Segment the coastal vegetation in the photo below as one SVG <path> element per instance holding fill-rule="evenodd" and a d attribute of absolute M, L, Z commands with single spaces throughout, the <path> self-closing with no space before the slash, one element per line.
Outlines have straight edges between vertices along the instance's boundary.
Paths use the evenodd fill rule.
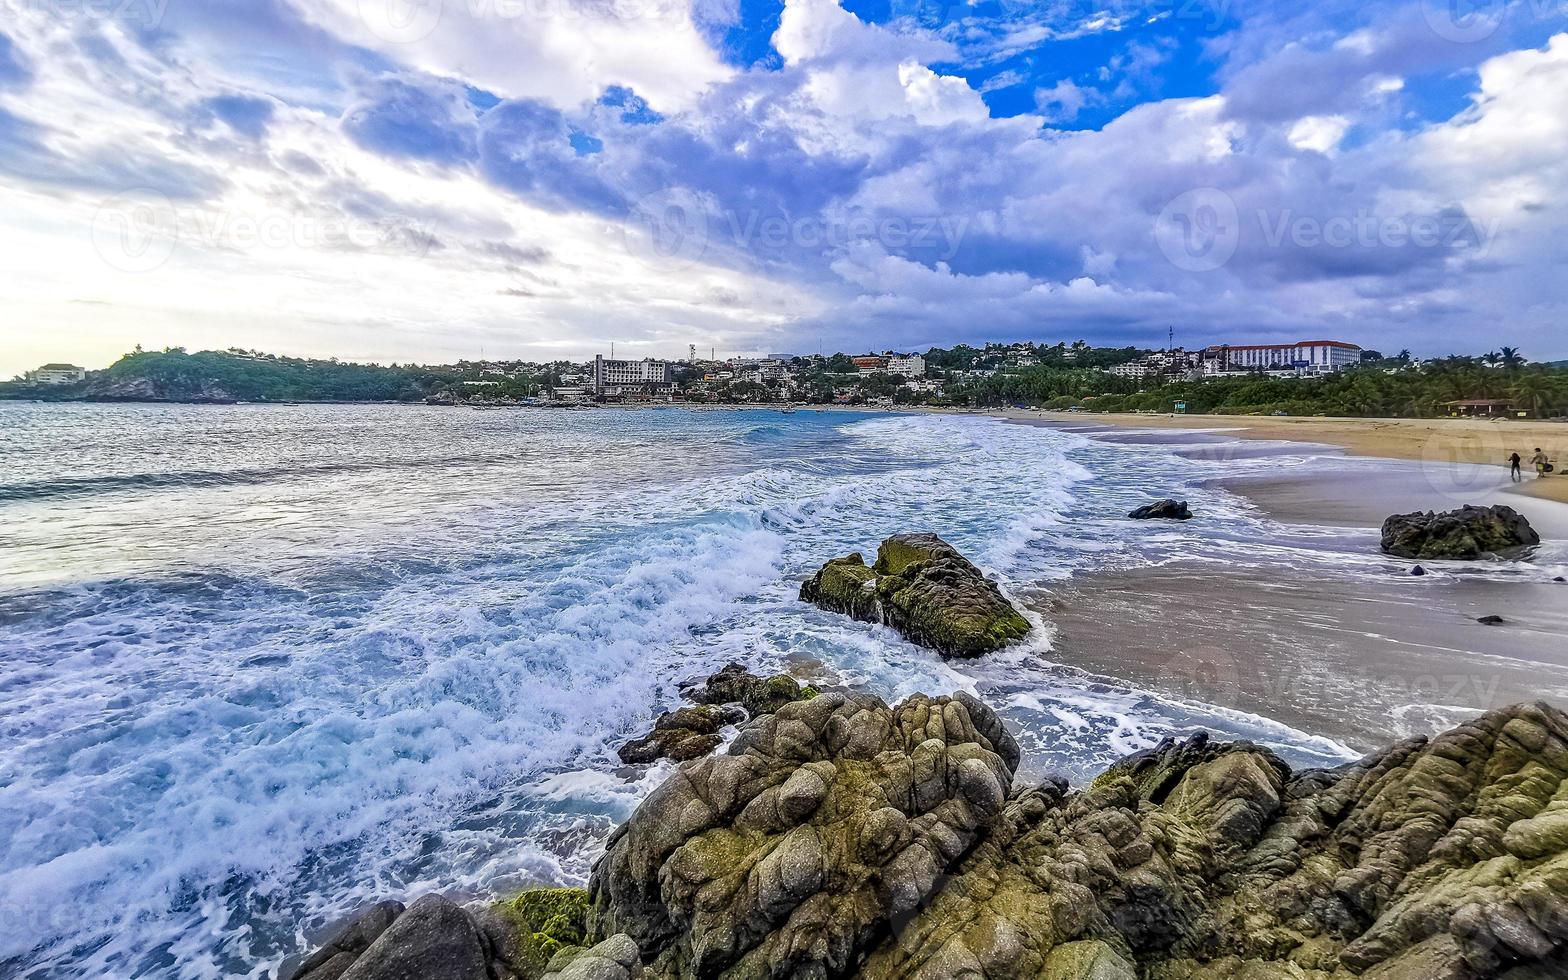
<path fill-rule="evenodd" d="M 734 376 L 712 381 L 713 371 L 686 362 L 670 365 L 674 393 L 689 402 L 715 404 L 768 404 L 794 401 L 816 404 L 993 408 L 1019 406 L 1104 412 L 1430 418 L 1459 413 L 1454 402 L 1490 402 L 1486 413 L 1543 418 L 1568 415 L 1568 362 L 1531 364 L 1516 348 L 1417 362 L 1406 352 L 1391 358 L 1377 357 L 1332 375 L 1281 378 L 1264 372 L 1195 378 L 1187 372 L 1139 378 L 1111 372 L 1145 353 L 1133 348 L 1096 348 L 1080 342 L 1074 344 L 933 348 L 923 355 L 930 376 L 919 380 L 883 371 L 859 373 L 847 354 L 789 358 L 788 377 L 759 381 Z M 289 357 L 235 349 L 192 353 L 176 347 L 154 352 L 138 348 L 80 383 L 39 385 L 22 378 L 0 386 L 0 397 L 51 400 L 246 402 L 416 402 L 434 397 L 453 402 L 516 402 L 582 386 L 584 366 L 570 362 L 489 364 L 469 361 L 439 366 L 366 364 Z"/>
<path fill-rule="evenodd" d="M 957 403 L 979 406 L 1027 404 L 1059 409 L 1074 407 L 1107 412 L 1172 412 L 1182 402 L 1188 414 L 1269 414 L 1429 418 L 1450 414 L 1447 403 L 1468 400 L 1496 400 L 1539 419 L 1568 413 L 1568 370 L 1559 365 L 1490 364 L 1480 357 L 1457 356 L 1415 364 L 1400 359 L 1380 360 L 1323 377 L 1279 378 L 1261 374 L 1193 380 L 1145 381 L 1121 378 L 1099 370 L 1039 366 L 977 380 L 952 392 L 948 397 Z"/>
<path fill-rule="evenodd" d="M 365 364 L 289 357 L 237 349 L 191 353 L 179 347 L 147 352 L 138 347 L 104 370 L 91 373 L 86 381 L 68 385 L 38 386 L 20 382 L 0 385 L 0 397 L 22 397 L 52 400 L 219 401 L 283 402 L 300 401 L 355 402 L 416 402 L 440 391 L 494 391 L 498 394 L 538 390 L 546 378 L 488 378 L 480 365 L 467 363 L 443 367 Z"/>

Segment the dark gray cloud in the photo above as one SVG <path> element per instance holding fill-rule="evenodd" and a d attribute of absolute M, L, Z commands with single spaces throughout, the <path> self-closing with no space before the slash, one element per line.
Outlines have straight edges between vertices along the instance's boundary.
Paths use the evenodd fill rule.
<path fill-rule="evenodd" d="M 456 83 L 426 77 L 383 75 L 366 82 L 361 100 L 348 109 L 341 121 L 345 132 L 364 148 L 386 155 L 450 165 L 473 162 L 477 157 L 477 112 L 469 103 L 464 88 Z"/>

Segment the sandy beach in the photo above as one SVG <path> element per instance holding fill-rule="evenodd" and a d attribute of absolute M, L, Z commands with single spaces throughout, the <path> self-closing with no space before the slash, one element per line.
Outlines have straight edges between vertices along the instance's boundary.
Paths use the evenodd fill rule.
<path fill-rule="evenodd" d="M 1568 700 L 1568 583 L 1554 581 L 1554 567 L 1529 561 L 1504 565 L 1512 575 L 1451 562 L 1434 575 L 1411 576 L 1409 563 L 1393 559 L 1373 577 L 1327 561 L 1307 567 L 1233 566 L 1201 560 L 1080 575 L 1035 597 L 1033 604 L 1055 628 L 1055 656 L 1071 667 L 1159 691 L 1272 718 L 1364 750 L 1393 738 L 1436 732 L 1478 711 L 1537 698 Z M 1260 475 L 1216 481 L 1215 487 L 1241 496 L 1274 522 L 1322 527 L 1325 535 L 1358 553 L 1377 554 L 1376 530 L 1390 513 L 1503 502 L 1520 509 L 1548 542 L 1568 539 L 1568 506 L 1543 496 L 1522 496 L 1502 468 L 1475 465 L 1466 458 L 1521 432 L 1548 445 L 1553 426 L 1488 427 L 1485 423 L 1394 423 L 1351 420 L 1214 420 L 1009 413 L 1022 423 L 1068 429 L 1112 445 L 1159 446 L 1181 456 L 1220 461 L 1276 455 L 1296 459 L 1321 453 L 1329 465 L 1266 467 Z M 1370 459 L 1332 459 L 1354 451 L 1389 460 L 1383 467 Z M 1501 626 L 1478 623 L 1484 616 L 1502 616 Z"/>
<path fill-rule="evenodd" d="M 1509 454 L 1516 451 L 1526 460 L 1524 481 L 1515 488 L 1515 492 L 1568 503 L 1568 475 L 1562 475 L 1563 460 L 1568 460 L 1568 424 L 1536 421 L 1463 419 L 1371 419 L 1232 416 L 1210 415 L 1186 416 L 1056 413 L 1012 410 L 996 414 L 1023 420 L 1045 419 L 1074 426 L 1101 426 L 1144 429 L 1219 430 L 1238 438 L 1315 443 L 1339 447 L 1350 455 L 1409 460 L 1437 467 L 1472 464 L 1506 469 Z M 1537 446 L 1559 465 L 1559 473 L 1537 480 L 1527 462 Z"/>

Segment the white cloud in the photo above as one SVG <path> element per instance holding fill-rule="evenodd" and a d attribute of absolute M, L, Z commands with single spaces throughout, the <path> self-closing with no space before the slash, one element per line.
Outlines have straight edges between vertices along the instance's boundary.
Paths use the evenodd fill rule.
<path fill-rule="evenodd" d="M 1333 153 L 1350 127 L 1350 120 L 1343 116 L 1312 116 L 1301 118 L 1295 122 L 1290 130 L 1287 138 L 1292 145 L 1299 149 L 1328 154 Z"/>
<path fill-rule="evenodd" d="M 573 107 L 597 98 L 609 85 L 629 86 L 661 112 L 690 107 L 702 91 L 732 74 L 704 39 L 689 0 L 641 0 L 625 3 L 603 3 L 592 0 L 377 0 L 293 0 L 310 19 L 338 36 L 378 51 L 399 62 L 434 74 L 460 78 L 505 97 L 538 99 L 562 107 Z"/>
<path fill-rule="evenodd" d="M 1081 88 L 1069 79 L 1062 79 L 1054 87 L 1038 89 L 1035 94 L 1035 105 L 1041 116 L 1050 122 L 1072 122 L 1087 103 L 1099 95 L 1096 91 Z"/>

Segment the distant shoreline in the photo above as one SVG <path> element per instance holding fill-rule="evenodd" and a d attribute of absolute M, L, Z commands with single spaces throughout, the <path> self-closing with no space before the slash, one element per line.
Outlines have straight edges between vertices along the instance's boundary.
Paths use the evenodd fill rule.
<path fill-rule="evenodd" d="M 1360 418 L 1301 417 L 1124 415 L 1013 411 L 1009 416 L 1017 421 L 1068 428 L 1094 429 L 1209 430 L 1236 438 L 1326 445 L 1340 448 L 1350 455 L 1445 465 L 1462 463 L 1506 469 L 1508 453 L 1517 451 L 1525 458 L 1523 482 L 1510 488 L 1511 492 L 1568 504 L 1568 478 L 1561 470 L 1568 457 L 1568 424 L 1527 420 Z M 1560 472 L 1538 479 L 1527 461 L 1538 445 L 1557 463 Z"/>

